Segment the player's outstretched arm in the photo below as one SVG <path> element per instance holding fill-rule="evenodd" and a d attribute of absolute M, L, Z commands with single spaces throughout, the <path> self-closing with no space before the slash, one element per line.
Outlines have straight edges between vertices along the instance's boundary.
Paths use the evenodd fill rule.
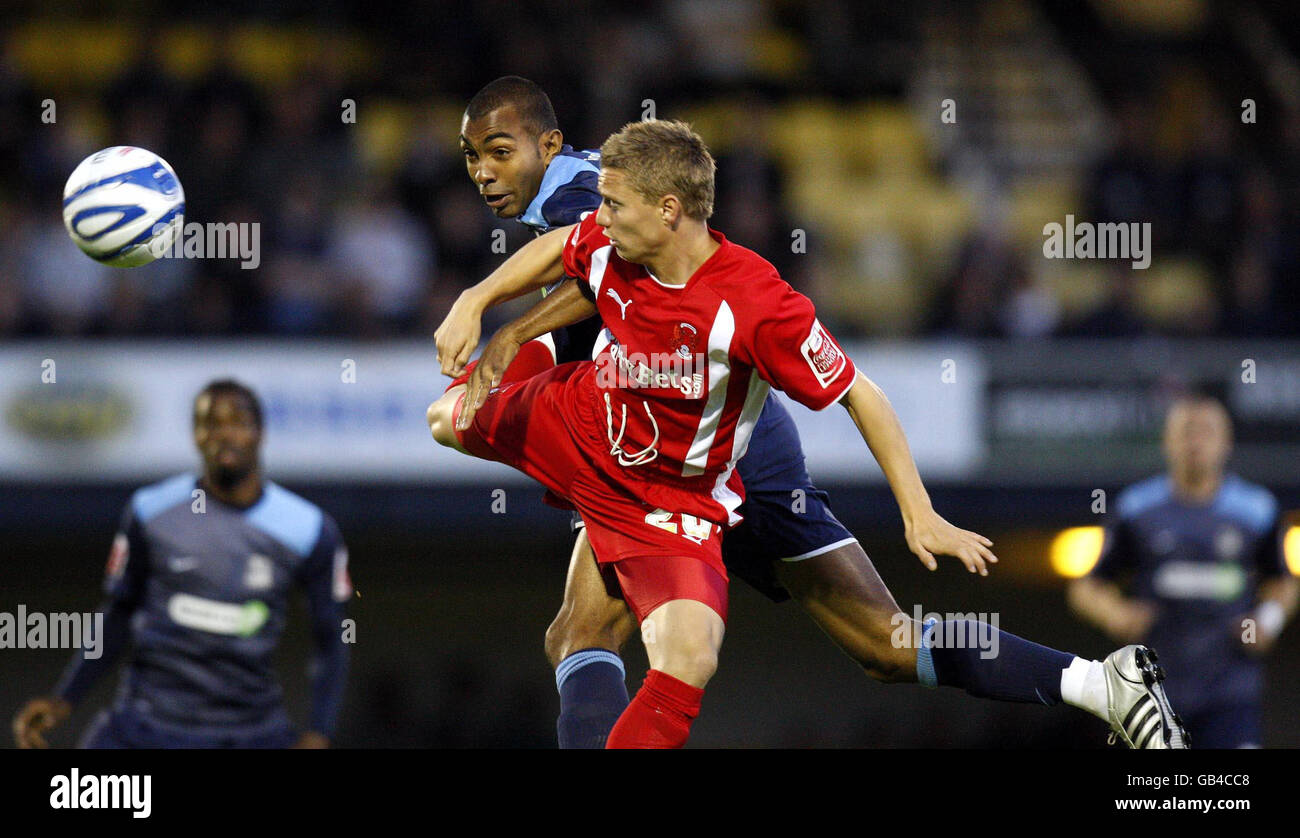
<path fill-rule="evenodd" d="M 443 374 L 453 377 L 461 375 L 480 339 L 482 314 L 489 308 L 561 280 L 564 274 L 562 255 L 566 239 L 574 225 L 553 230 L 529 242 L 513 254 L 485 279 L 461 293 L 449 312 L 435 332 L 435 343 Z"/>
<path fill-rule="evenodd" d="M 67 719 L 76 704 L 104 674 L 110 671 L 129 640 L 131 618 L 135 610 L 134 601 L 111 598 L 99 607 L 98 612 L 104 615 L 100 637 L 99 654 L 89 658 L 83 650 L 76 650 L 52 694 L 31 699 L 14 716 L 12 726 L 16 745 L 20 748 L 47 748 L 47 743 L 42 735 Z"/>
<path fill-rule="evenodd" d="M 855 382 L 841 401 L 846 408 L 888 480 L 902 513 L 908 546 L 931 571 L 937 568 L 935 554 L 955 556 L 971 571 L 987 575 L 987 565 L 998 560 L 989 548 L 993 543 L 980 534 L 958 528 L 946 521 L 934 510 L 916 467 L 900 422 L 886 396 L 876 384 L 859 372 Z"/>
<path fill-rule="evenodd" d="M 500 329 L 489 342 L 470 377 L 457 428 L 462 431 L 469 428 L 475 414 L 482 405 L 491 389 L 499 385 L 503 374 L 524 343 L 547 333 L 595 315 L 597 311 L 596 305 L 581 291 L 586 280 L 570 280 L 548 295 L 521 316 Z"/>
<path fill-rule="evenodd" d="M 1247 652 L 1261 657 L 1271 651 L 1277 638 L 1296 612 L 1300 593 L 1300 582 L 1294 576 L 1286 575 L 1267 578 L 1259 583 L 1256 606 L 1250 615 L 1255 621 L 1256 631 L 1251 643 L 1243 642 L 1243 646 Z"/>
<path fill-rule="evenodd" d="M 1119 584 L 1107 579 L 1085 576 L 1071 582 L 1066 590 L 1067 605 L 1080 617 L 1095 626 L 1117 641 L 1125 644 L 1141 642 L 1145 638 L 1157 615 L 1151 604 L 1126 596 Z"/>
<path fill-rule="evenodd" d="M 346 605 L 353 593 L 347 570 L 347 550 L 337 524 L 326 515 L 316 546 L 303 564 L 300 577 L 306 596 L 310 615 L 313 652 L 309 669 L 311 676 L 311 714 L 309 724 L 293 747 L 297 749 L 328 749 L 344 694 L 350 657 L 348 644 L 343 641 L 347 612 Z"/>

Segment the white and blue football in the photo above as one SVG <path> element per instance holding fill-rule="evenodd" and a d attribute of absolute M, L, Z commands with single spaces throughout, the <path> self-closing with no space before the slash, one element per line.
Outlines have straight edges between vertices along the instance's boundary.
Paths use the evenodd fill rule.
<path fill-rule="evenodd" d="M 89 156 L 76 167 L 66 183 L 63 196 L 63 219 L 70 236 L 80 249 L 99 262 L 116 267 L 132 267 L 150 263 L 168 250 L 181 230 L 185 205 L 184 192 L 172 167 L 159 156 L 145 149 L 127 146 L 117 146 L 101 150 Z"/>

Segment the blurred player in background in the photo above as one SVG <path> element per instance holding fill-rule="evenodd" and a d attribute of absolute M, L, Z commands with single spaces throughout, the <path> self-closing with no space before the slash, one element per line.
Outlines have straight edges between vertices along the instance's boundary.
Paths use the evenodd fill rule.
<path fill-rule="evenodd" d="M 1147 642 L 1158 647 L 1171 668 L 1166 690 L 1182 715 L 1196 748 L 1227 748 L 1261 745 L 1262 660 L 1296 609 L 1298 584 L 1284 562 L 1277 502 L 1269 491 L 1224 470 L 1233 439 L 1229 415 L 1221 402 L 1205 394 L 1193 394 L 1177 399 L 1169 410 L 1163 435 L 1168 472 L 1127 488 L 1117 500 L 1117 520 L 1107 527 L 1100 559 L 1089 576 L 1072 583 L 1067 594 L 1073 610 L 1120 642 Z"/>
<path fill-rule="evenodd" d="M 429 408 L 429 422 L 436 441 L 517 467 L 578 506 L 606 580 L 593 595 L 612 603 L 619 592 L 641 626 L 652 670 L 609 734 L 607 747 L 674 747 L 684 744 L 717 660 L 725 624 L 727 588 L 720 543 L 723 527 L 738 523 L 739 487 L 733 474 L 766 410 L 769 382 L 815 410 L 843 402 L 889 479 L 903 513 L 909 547 L 933 570 L 935 553 L 958 556 L 974 572 L 994 560 L 987 538 L 952 526 L 932 509 L 889 401 L 856 368 L 816 319 L 810 302 L 783 282 L 768 263 L 706 227 L 713 200 L 713 162 L 699 137 L 679 122 L 633 122 L 605 143 L 599 184 L 603 204 L 567 237 L 554 232 L 525 247 L 485 282 L 501 284 L 513 264 L 535 269 L 534 285 L 575 277 L 493 338 L 465 388 L 457 384 Z M 967 646 L 928 642 L 947 626 L 927 622 L 920 643 L 895 643 L 890 623 L 868 620 L 861 630 L 872 653 L 891 661 L 893 679 L 963 687 L 973 694 L 1016 701 L 1069 702 L 1104 718 L 1134 747 L 1181 747 L 1181 729 L 1159 686 L 1159 673 L 1146 649 L 1131 646 L 1091 663 L 999 631 L 1001 653 L 992 659 Z M 578 361 L 529 377 L 506 372 L 526 341 L 597 313 L 605 324 L 596 363 Z M 822 600 L 892 617 L 899 609 L 862 555 L 876 586 L 853 603 L 852 575 L 819 579 Z M 699 373 L 642 370 L 634 358 L 705 359 Z M 452 360 L 473 349 L 453 346 Z"/>
<path fill-rule="evenodd" d="M 80 741 L 86 748 L 327 748 L 344 692 L 348 655 L 342 636 L 345 601 L 351 596 L 346 549 L 335 522 L 314 505 L 262 477 L 260 462 L 263 422 L 261 405 L 252 390 L 230 379 L 210 382 L 196 397 L 193 408 L 194 441 L 203 461 L 203 476 L 183 474 L 137 491 L 124 513 L 107 565 L 103 655 L 93 660 L 76 653 L 51 697 L 34 698 L 19 711 L 12 723 L 19 748 L 46 747 L 42 733 L 64 720 L 96 681 L 110 669 L 129 638 L 135 642 L 114 709 L 102 711 Z M 295 584 L 304 587 L 310 607 L 315 654 L 311 663 L 312 707 L 308 730 L 298 735 L 286 714 L 271 661 L 285 625 L 290 591 Z"/>

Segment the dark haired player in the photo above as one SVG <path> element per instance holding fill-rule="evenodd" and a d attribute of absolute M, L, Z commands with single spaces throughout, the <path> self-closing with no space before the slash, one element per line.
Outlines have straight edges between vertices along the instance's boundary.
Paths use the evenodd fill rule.
<path fill-rule="evenodd" d="M 203 475 L 183 474 L 136 491 L 123 516 L 107 565 L 103 655 L 94 660 L 75 655 L 51 697 L 32 699 L 17 713 L 13 724 L 18 747 L 46 747 L 42 733 L 60 722 L 113 663 L 130 638 L 134 644 L 114 708 L 101 712 L 80 740 L 86 748 L 323 748 L 329 744 L 345 684 L 348 653 L 342 638 L 343 605 L 351 595 L 346 549 L 334 521 L 313 504 L 261 477 L 262 409 L 254 392 L 234 381 L 222 380 L 210 383 L 194 398 L 193 437 L 203 462 Z M 305 589 L 311 612 L 313 641 L 311 722 L 305 732 L 298 734 L 285 712 L 271 660 L 285 625 L 289 594 L 295 584 Z"/>
<path fill-rule="evenodd" d="M 521 77 L 509 76 L 492 81 L 472 97 L 462 119 L 460 143 L 469 174 L 488 207 L 500 218 L 513 218 L 539 235 L 556 228 L 574 224 L 601 203 L 597 185 L 600 152 L 594 150 L 576 151 L 564 141 L 550 100 L 538 85 Z M 538 344 L 525 349 L 520 362 L 539 369 L 558 363 L 588 359 L 601 322 L 594 317 L 539 338 Z M 458 356 L 444 364 L 444 371 L 455 366 L 455 376 L 464 376 L 463 368 L 475 346 L 480 313 L 473 291 L 463 296 L 438 332 L 443 335 L 459 310 L 466 310 L 464 328 L 473 321 L 474 340 L 466 346 L 457 346 Z M 517 296 L 533 289 L 504 289 Z M 491 284 L 486 282 L 477 287 L 482 290 Z"/>
<path fill-rule="evenodd" d="M 1125 710 L 1141 699 L 1149 700 L 1154 691 L 1142 685 L 1139 668 L 1151 673 L 1150 665 L 1131 649 L 1120 650 L 1105 666 L 1041 647 L 1005 633 L 1000 633 L 1004 653 L 997 664 L 987 665 L 966 650 L 930 648 L 927 643 L 918 649 L 909 644 L 897 646 L 890 639 L 892 618 L 899 610 L 865 555 L 850 535 L 848 544 L 828 544 L 803 556 L 785 549 L 793 540 L 815 538 L 826 533 L 826 528 L 817 526 L 829 520 L 839 527 L 827 509 L 821 522 L 790 514 L 791 488 L 807 488 L 810 494 L 818 492 L 808 482 L 797 437 L 786 417 L 785 428 L 776 431 L 780 443 L 764 454 L 753 453 L 762 445 L 764 420 L 779 403 L 760 400 L 751 406 L 746 401 L 747 418 L 739 422 L 750 447 L 745 455 L 745 443 L 737 441 L 738 457 L 744 454 L 739 467 L 743 471 L 746 463 L 753 463 L 759 475 L 757 480 L 746 479 L 747 499 L 744 511 L 747 522 L 725 539 L 729 570 L 744 575 L 735 560 L 747 557 L 759 558 L 759 568 L 779 577 L 824 628 L 870 672 L 883 680 L 921 681 L 932 686 L 941 683 L 963 687 L 973 694 L 1013 700 L 1053 703 L 1063 700 L 1089 710 L 1114 724 L 1117 705 Z M 609 348 L 611 340 L 625 339 L 628 319 L 627 310 L 636 301 L 626 287 L 601 289 L 592 264 L 599 263 L 601 271 L 612 268 L 614 261 L 608 241 L 601 247 L 597 226 L 604 227 L 611 223 L 606 208 L 615 213 L 624 200 L 641 194 L 626 190 L 615 196 L 605 183 L 606 172 L 601 175 L 605 204 L 600 208 L 605 219 L 588 220 L 581 225 L 565 245 L 565 233 L 554 232 L 528 245 L 473 291 L 466 306 L 474 313 L 467 315 L 453 311 L 439 331 L 439 349 L 445 365 L 455 369 L 468 355 L 478 338 L 477 312 L 481 312 L 481 306 L 514 296 L 540 284 L 557 281 L 567 272 L 592 270 L 592 290 L 595 294 L 596 306 L 580 304 L 571 292 L 565 309 L 560 309 L 558 300 L 547 301 L 556 304 L 549 309 L 534 309 L 538 312 L 548 311 L 548 316 L 526 317 L 528 324 L 520 327 L 526 337 L 534 337 L 539 323 L 561 324 L 598 309 L 612 328 L 605 330 L 602 346 Z M 635 742 L 665 744 L 678 744 L 685 740 L 685 731 L 698 708 L 700 689 L 711 674 L 710 667 L 677 661 L 670 665 L 680 665 L 690 672 L 683 679 L 665 670 L 654 669 L 633 706 L 621 716 L 619 735 L 608 740 L 612 744 Z M 592 572 L 592 561 L 579 544 L 571 567 L 565 607 L 548 636 L 548 652 L 553 650 L 552 642 L 559 628 L 574 635 L 590 637 L 599 642 L 601 649 L 587 650 L 571 657 L 589 654 L 601 655 L 603 650 L 616 651 L 627 636 L 626 632 L 619 634 L 619 620 L 625 609 L 622 603 L 607 594 L 600 575 Z M 672 545 L 632 546 L 630 555 L 624 551 L 628 539 L 622 538 L 625 528 L 617 524 L 611 528 L 610 510 L 601 510 L 601 530 L 606 552 L 600 558 L 602 563 L 616 566 L 623 593 L 638 620 L 646 620 L 661 604 L 664 608 L 685 603 L 685 608 L 704 615 L 694 628 L 711 636 L 715 651 L 721 639 L 721 623 L 707 617 L 708 612 L 690 608 L 691 601 L 712 609 L 716 616 L 725 618 L 725 577 L 721 577 L 721 592 L 716 586 L 695 582 L 683 583 L 689 591 L 682 599 L 664 604 L 652 596 L 644 598 L 628 588 L 638 588 L 644 580 L 630 581 L 624 578 L 624 569 L 630 567 L 644 569 L 644 562 L 624 562 L 624 558 L 638 559 L 638 548 L 662 555 L 664 550 L 689 549 L 671 539 Z M 927 507 L 924 514 L 917 517 L 905 515 L 909 545 L 932 570 L 935 564 L 932 552 L 958 555 L 972 571 L 985 571 L 985 561 L 996 561 L 987 549 L 989 542 L 981 536 L 956 529 L 928 509 L 928 501 L 923 504 L 918 501 L 915 508 Z M 706 229 L 703 224 L 712 201 L 712 162 L 705 151 L 702 158 L 708 160 L 708 172 L 695 172 L 691 183 L 707 181 L 707 199 L 694 200 L 704 209 L 693 208 L 690 213 L 683 213 L 680 199 L 673 197 L 669 204 L 660 206 L 659 221 L 645 215 L 643 207 L 638 207 L 642 232 L 653 230 L 661 224 L 675 232 L 669 233 L 660 232 L 672 239 L 679 225 L 685 225 L 693 235 Z M 459 436 L 451 433 L 451 417 L 462 394 L 457 387 L 452 387 L 444 398 L 432 405 L 429 412 L 430 424 L 436 438 L 445 444 L 457 444 Z M 1168 747 L 1172 733 L 1174 746 L 1178 747 L 1177 730 L 1168 730 L 1163 721 L 1172 715 L 1166 708 L 1155 716 L 1155 728 L 1151 727 L 1152 718 L 1141 718 L 1143 734 L 1161 733 L 1144 737 L 1141 744 L 1150 747 Z M 610 421 L 611 446 L 606 454 L 618 454 L 618 464 L 625 466 L 642 466 L 653 460 L 655 456 L 641 457 L 649 448 L 635 454 L 621 446 L 622 434 L 613 440 L 613 419 L 607 416 Z M 659 522 L 663 509 L 646 514 L 645 522 L 628 520 L 631 529 L 639 531 L 638 524 L 650 523 L 675 533 L 679 524 L 667 518 Z M 882 423 L 896 427 L 896 419 L 885 419 L 892 414 L 881 396 L 879 401 L 872 401 L 875 418 L 864 420 L 874 427 Z M 490 435 L 495 439 L 505 441 L 511 408 L 498 405 L 494 410 L 494 417 L 503 417 L 504 426 L 491 428 Z M 623 690 L 622 670 L 620 665 L 614 672 L 618 681 L 601 691 L 592 691 L 612 705 L 615 694 Z M 776 489 L 770 506 L 761 505 L 763 481 L 769 474 L 775 477 Z M 510 388 L 515 392 L 531 391 L 533 396 L 540 396 L 539 388 L 546 388 L 547 384 L 529 380 L 528 384 Z M 648 719 L 662 719 L 673 730 L 650 733 L 645 728 Z M 690 518 L 697 527 L 701 520 L 718 520 L 719 513 L 715 509 L 703 516 L 698 514 L 703 508 L 697 506 Z M 573 488 L 562 480 L 549 482 L 542 479 L 552 490 L 562 494 L 570 494 Z M 895 451 L 890 458 L 902 469 L 904 461 L 915 472 L 902 441 L 902 454 Z M 519 397 L 527 403 L 531 420 L 542 425 L 548 418 L 531 410 L 535 407 L 530 398 Z M 561 683 L 561 696 L 565 697 L 565 674 L 572 681 L 573 672 L 565 672 L 566 660 L 561 662 L 557 677 Z M 1136 687 L 1120 685 L 1117 680 L 1121 669 L 1126 677 L 1138 679 Z M 804 360 L 814 366 L 836 360 L 817 353 L 815 361 L 811 356 Z M 589 728 L 594 731 L 596 723 L 609 718 L 607 714 L 588 713 L 591 720 Z M 899 445 L 902 433 L 892 430 L 876 432 L 891 436 L 890 445 Z M 785 523 L 778 518 L 764 526 L 763 515 L 783 511 Z M 485 447 L 476 444 L 476 454 L 496 458 L 491 451 L 492 442 Z M 505 383 L 500 374 L 505 368 L 498 365 L 498 370 L 489 373 L 493 383 Z M 699 340 L 704 340 L 697 325 L 685 324 Z M 800 475 L 801 482 L 780 484 L 782 479 L 789 480 L 791 474 Z M 688 333 L 674 328 L 671 341 L 676 341 Z M 820 401 L 805 389 L 796 397 Z M 725 494 L 722 481 L 714 486 L 713 495 Z M 592 665 L 577 664 L 574 673 L 592 669 Z M 828 336 L 824 336 L 826 351 L 835 344 Z M 840 364 L 837 374 L 843 374 L 852 364 Z M 693 533 L 700 542 L 708 540 L 708 534 Z M 640 718 L 640 723 L 626 723 L 630 714 Z M 565 719 L 562 715 L 560 727 L 562 743 L 564 739 Z M 621 321 L 617 338 L 612 331 L 613 323 Z M 814 375 L 819 378 L 831 371 L 814 369 Z M 733 254 L 744 249 L 723 243 Z M 650 449 L 655 447 L 659 439 L 658 425 Z M 469 323 L 455 323 L 456 317 L 468 317 Z M 462 330 L 462 336 L 449 338 L 448 333 Z M 789 296 L 806 301 L 784 286 Z M 509 380 L 514 373 L 513 364 L 504 377 Z M 480 393 L 472 393 L 476 405 L 481 402 Z M 697 342 L 688 340 L 682 344 L 689 349 Z M 652 301 L 648 310 L 643 303 L 641 311 L 655 311 Z M 593 735 L 587 744 L 598 744 L 599 740 Z M 650 279 L 642 279 L 642 287 L 649 287 Z M 707 462 L 711 462 L 711 455 L 699 454 Z M 556 449 L 563 448 L 560 438 L 556 439 Z M 586 256 L 570 255 L 584 251 L 586 241 Z M 614 300 L 615 308 L 605 300 L 607 296 Z M 655 652 L 651 651 L 652 667 L 655 667 Z M 776 291 L 782 284 L 763 289 Z M 710 565 L 709 557 L 704 557 L 702 564 Z M 488 419 L 485 427 L 492 427 L 493 419 Z M 799 319 L 802 324 L 803 309 L 799 308 Z M 685 516 L 679 526 L 687 528 Z M 473 338 L 465 341 L 463 334 L 470 334 Z M 475 378 L 484 379 L 481 369 Z M 782 470 L 781 462 L 792 463 Z M 694 561 L 688 561 L 686 567 L 694 567 Z M 1126 732 L 1125 741 L 1134 744 Z M 750 535 L 746 538 L 745 527 L 750 528 Z M 475 426 L 475 435 L 484 430 Z M 731 413 L 730 421 L 735 422 L 737 417 Z M 731 432 L 741 435 L 733 425 Z M 670 442 L 666 437 L 664 444 L 665 450 Z M 835 358 L 843 358 L 836 349 Z M 565 424 L 576 420 L 569 416 Z M 562 251 L 564 264 L 559 264 Z M 715 375 L 710 363 L 710 376 Z M 716 432 L 722 439 L 723 430 Z M 471 443 L 461 441 L 467 448 Z M 719 577 L 711 577 L 716 584 Z M 516 381 L 524 376 L 513 376 Z M 701 246 L 703 238 L 695 243 Z M 627 536 L 634 540 L 640 536 Z M 592 502 L 589 493 L 586 501 Z M 471 391 L 475 382 L 471 379 Z"/>
<path fill-rule="evenodd" d="M 1068 600 L 1075 611 L 1119 641 L 1157 644 L 1171 672 L 1165 689 L 1178 707 L 1197 748 L 1260 747 L 1264 657 L 1296 610 L 1299 584 L 1286 567 L 1277 501 L 1269 491 L 1224 470 L 1231 448 L 1231 421 L 1222 403 L 1208 394 L 1194 393 L 1177 399 L 1168 410 L 1163 443 L 1169 472 L 1128 487 L 1117 499 L 1117 519 L 1107 527 L 1102 555 L 1090 575 L 1071 584 Z"/>

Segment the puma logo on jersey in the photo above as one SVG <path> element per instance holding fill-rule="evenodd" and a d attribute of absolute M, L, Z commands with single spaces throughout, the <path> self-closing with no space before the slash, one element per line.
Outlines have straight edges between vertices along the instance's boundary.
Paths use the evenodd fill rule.
<path fill-rule="evenodd" d="M 614 289 L 611 288 L 607 290 L 607 295 L 614 299 L 619 305 L 622 319 L 626 320 L 626 309 L 633 301 L 628 299 L 625 303 Z"/>

